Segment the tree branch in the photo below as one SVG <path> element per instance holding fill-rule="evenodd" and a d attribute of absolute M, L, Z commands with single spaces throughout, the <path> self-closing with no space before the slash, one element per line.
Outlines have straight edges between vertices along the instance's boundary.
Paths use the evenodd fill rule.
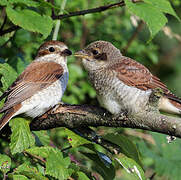
<path fill-rule="evenodd" d="M 82 137 L 90 141 L 100 145 L 103 147 L 112 154 L 116 154 L 120 153 L 120 147 L 117 145 L 105 139 L 98 135 L 97 135 L 95 131 L 88 127 L 84 128 L 86 127 L 80 127 L 75 129 L 71 128 L 73 129 L 68 128 L 72 131 Z"/>
<path fill-rule="evenodd" d="M 136 38 L 141 30 L 143 26 L 144 22 L 141 20 L 138 25 L 136 29 L 129 40 L 128 41 L 128 42 L 125 48 L 123 48 L 122 53 L 125 54 L 130 46 L 131 46 L 132 43 Z"/>
<path fill-rule="evenodd" d="M 106 5 L 97 7 L 98 8 L 95 8 L 84 10 L 72 12 L 70 12 L 67 14 L 55 15 L 53 10 L 53 12 L 51 18 L 54 20 L 58 19 L 61 20 L 67 18 L 71 18 L 69 17 L 84 15 L 94 13 L 100 12 L 114 8 L 121 7 L 125 6 L 125 4 L 124 0 L 120 1 L 121 2 Z M 3 35 L 14 31 L 19 29 L 21 27 L 14 25 L 13 26 L 5 30 L 1 31 L 0 32 L 0 36 L 4 36 Z M 143 2 L 142 0 L 132 0 L 133 3 L 138 3 Z"/>
<path fill-rule="evenodd" d="M 154 91 L 150 97 L 150 101 L 147 107 L 141 112 L 137 114 L 130 114 L 124 111 L 119 114 L 115 116 L 111 114 L 102 108 L 88 105 L 59 105 L 55 110 L 51 110 L 45 114 L 41 117 L 33 120 L 30 125 L 31 130 L 45 130 L 54 128 L 59 127 L 66 127 L 71 129 L 90 126 L 95 127 L 101 126 L 114 127 L 122 127 L 142 129 L 160 133 L 167 134 L 172 136 L 181 137 L 181 118 L 163 115 L 158 112 L 157 105 L 160 97 Z"/>
<path fill-rule="evenodd" d="M 125 4 L 123 0 L 121 1 L 120 2 L 107 5 L 98 7 L 96 8 L 89 9 L 80 11 L 70 12 L 67 14 L 63 14 L 56 16 L 57 15 L 52 16 L 52 19 L 63 19 L 75 16 L 78 16 L 87 14 L 100 12 L 110 9 L 114 8 L 119 7 L 125 6 Z"/>
<path fill-rule="evenodd" d="M 107 5 L 98 7 L 96 8 L 88 9 L 80 11 L 70 12 L 68 14 L 54 15 L 56 14 L 52 13 L 52 19 L 60 19 L 60 20 L 71 17 L 76 16 L 84 15 L 87 14 L 100 12 L 110 9 L 118 7 L 125 6 L 125 5 L 124 1 L 120 1 L 120 2 Z M 17 30 L 21 28 L 20 27 L 15 25 L 14 25 L 9 28 L 5 30 L 1 31 L 0 32 L 0 36 L 4 36 L 3 35 Z"/>
<path fill-rule="evenodd" d="M 9 28 L 5 30 L 1 31 L 0 32 L 0 36 L 3 36 L 5 34 L 10 33 L 16 30 L 21 29 L 19 28 L 21 27 L 14 25 Z"/>
<path fill-rule="evenodd" d="M 54 15 L 56 14 L 52 13 L 52 19 L 54 20 L 58 19 L 63 20 L 61 19 L 69 18 L 74 16 L 78 16 L 87 14 L 100 12 L 110 9 L 118 7 L 125 6 L 125 5 L 124 1 L 120 1 L 120 2 L 107 5 L 98 7 L 96 8 L 89 9 L 80 11 L 70 12 L 68 14 Z M 14 31 L 19 29 L 21 27 L 14 25 L 13 26 L 5 30 L 1 31 L 0 32 L 0 36 L 4 36 L 3 35 Z"/>
<path fill-rule="evenodd" d="M 7 16 L 5 14 L 4 20 L 0 28 L 0 32 L 3 30 L 4 26 L 5 25 L 7 20 Z"/>

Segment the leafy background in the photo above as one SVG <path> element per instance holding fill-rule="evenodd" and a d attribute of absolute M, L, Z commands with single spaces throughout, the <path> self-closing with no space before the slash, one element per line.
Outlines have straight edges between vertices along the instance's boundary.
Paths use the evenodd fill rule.
<path fill-rule="evenodd" d="M 16 117 L 10 123 L 12 133 L 10 138 L 1 136 L 0 143 L 0 179 L 77 179 L 81 180 L 92 179 L 100 180 L 98 179 L 133 180 L 131 179 L 179 180 L 181 176 L 181 158 L 180 154 L 181 144 L 180 138 L 168 145 L 165 135 L 139 130 L 116 128 L 96 128 L 97 133 L 116 144 L 120 147 L 121 152 L 118 156 L 113 156 L 100 146 L 92 143 L 78 136 L 69 130 L 62 128 L 58 128 L 48 131 L 30 132 L 29 127 L 29 121 L 21 117 Z M 181 4 L 180 0 L 158 0 L 144 0 L 144 3 L 133 3 L 129 0 L 125 0 L 126 7 L 115 8 L 101 13 L 91 14 L 69 18 L 62 20 L 58 36 L 58 40 L 65 42 L 72 51 L 75 52 L 91 42 L 97 40 L 104 40 L 112 42 L 115 46 L 122 50 L 124 55 L 131 57 L 146 66 L 166 84 L 172 92 L 180 96 L 181 80 L 181 24 L 179 18 L 181 15 Z M 0 66 L 1 88 L 1 95 L 23 70 L 33 59 L 40 44 L 46 40 L 51 40 L 57 21 L 51 18 L 53 7 L 56 15 L 60 13 L 62 0 L 55 0 L 53 6 L 50 1 L 38 0 L 0 0 L 0 28 L 6 18 L 5 26 L 0 29 L 0 33 L 14 24 L 21 27 L 15 31 L 7 34 L 0 37 Z M 71 56 L 68 60 L 68 65 L 70 73 L 70 78 L 66 92 L 62 100 L 67 103 L 74 104 L 91 104 L 98 105 L 96 98 L 96 93 L 87 80 L 87 74 L 84 70 L 80 61 Z M 92 8 L 110 3 L 108 0 L 101 1 L 93 0 L 80 0 L 72 1 L 68 0 L 63 13 Z M 140 27 L 138 33 L 134 32 Z M 111 3 L 119 2 L 115 0 Z M 140 18 L 147 23 L 143 23 Z"/>

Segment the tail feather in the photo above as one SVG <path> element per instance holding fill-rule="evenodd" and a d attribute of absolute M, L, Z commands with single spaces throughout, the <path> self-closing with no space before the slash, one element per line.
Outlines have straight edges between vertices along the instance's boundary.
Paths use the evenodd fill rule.
<path fill-rule="evenodd" d="M 167 112 L 173 114 L 181 114 L 181 99 L 177 98 L 175 95 L 171 94 L 167 95 L 166 95 L 161 98 L 159 104 L 159 109 L 162 111 Z"/>
<path fill-rule="evenodd" d="M 181 98 L 178 97 L 173 94 L 169 93 L 170 94 L 166 94 L 166 97 L 170 100 L 174 102 L 178 102 L 176 103 L 180 104 L 180 108 L 181 106 Z"/>
<path fill-rule="evenodd" d="M 178 114 L 181 114 L 181 103 L 180 103 L 177 101 L 170 99 L 169 100 L 171 103 L 172 104 L 177 108 L 179 109 L 180 113 Z"/>
<path fill-rule="evenodd" d="M 4 115 L 1 117 L 0 122 L 0 131 L 10 120 L 10 119 L 16 115 L 18 114 L 16 114 L 19 109 L 20 109 L 21 105 L 22 104 L 18 104 L 13 107 L 5 111 Z"/>
<path fill-rule="evenodd" d="M 13 108 L 12 108 L 8 110 L 7 110 L 1 118 L 0 121 L 0 130 L 6 125 L 13 116 L 14 112 Z"/>

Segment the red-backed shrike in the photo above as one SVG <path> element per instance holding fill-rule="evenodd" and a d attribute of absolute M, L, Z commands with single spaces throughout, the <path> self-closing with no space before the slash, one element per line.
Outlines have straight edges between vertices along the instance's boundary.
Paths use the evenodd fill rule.
<path fill-rule="evenodd" d="M 0 130 L 8 123 L 11 118 L 15 116 L 23 113 L 28 116 L 34 118 L 43 114 L 52 107 L 60 102 L 67 85 L 68 79 L 67 56 L 71 55 L 72 53 L 64 43 L 57 41 L 48 41 L 41 45 L 38 51 L 37 55 L 35 59 L 20 75 L 15 81 L 8 89 L 0 98 L 1 101 L 5 96 L 6 98 L 4 106 L 0 109 L 0 113 L 5 113 L 0 120 Z"/>
<path fill-rule="evenodd" d="M 150 95 L 155 88 L 161 88 L 164 94 L 159 101 L 159 109 L 166 112 L 177 114 L 181 114 L 181 100 L 170 92 L 167 88 L 160 80 L 160 79 L 150 73 L 150 72 L 146 67 L 130 58 L 126 57 L 121 54 L 120 50 L 113 46 L 110 42 L 102 41 L 97 41 L 92 43 L 82 50 L 76 53 L 75 52 L 75 56 L 80 57 L 87 72 L 88 70 L 89 78 L 97 93 L 98 99 L 101 105 L 113 114 L 118 114 L 122 110 L 126 110 L 129 112 L 138 112 L 144 109 L 149 99 Z"/>

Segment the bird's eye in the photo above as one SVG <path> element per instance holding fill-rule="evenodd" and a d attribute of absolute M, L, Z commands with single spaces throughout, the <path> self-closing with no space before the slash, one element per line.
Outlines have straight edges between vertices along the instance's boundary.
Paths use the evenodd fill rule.
<path fill-rule="evenodd" d="M 92 52 L 95 56 L 96 55 L 99 53 L 98 51 L 94 49 Z"/>
<path fill-rule="evenodd" d="M 49 50 L 49 52 L 54 52 L 56 50 L 52 47 L 50 47 Z"/>

